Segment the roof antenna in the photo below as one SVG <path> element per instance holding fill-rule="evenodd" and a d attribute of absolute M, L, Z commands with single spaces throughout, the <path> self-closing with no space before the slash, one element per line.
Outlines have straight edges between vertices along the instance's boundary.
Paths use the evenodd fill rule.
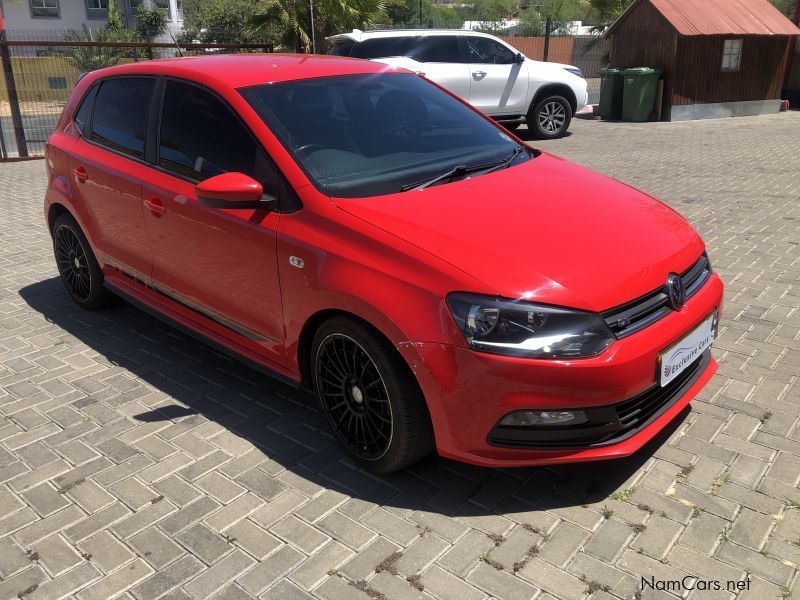
<path fill-rule="evenodd" d="M 171 31 L 167 28 L 167 33 L 168 33 L 180 56 L 180 57 L 184 57 L 184 54 L 182 49 L 177 42 Z"/>

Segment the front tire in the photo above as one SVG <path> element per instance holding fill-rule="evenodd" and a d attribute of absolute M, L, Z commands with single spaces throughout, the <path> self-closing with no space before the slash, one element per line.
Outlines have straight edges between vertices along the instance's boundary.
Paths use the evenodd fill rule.
<path fill-rule="evenodd" d="M 553 95 L 542 99 L 533 107 L 528 116 L 528 128 L 532 131 L 541 139 L 555 139 L 563 137 L 568 129 L 573 115 L 570 103 L 563 96 Z"/>
<path fill-rule="evenodd" d="M 103 274 L 87 240 L 76 220 L 70 214 L 66 213 L 58 217 L 53 225 L 52 234 L 56 263 L 65 289 L 76 304 L 86 309 L 97 309 L 105 307 L 113 303 L 114 297 L 103 285 Z"/>
<path fill-rule="evenodd" d="M 337 439 L 348 451 L 359 466 L 373 473 L 382 474 L 399 470 L 421 459 L 434 449 L 434 439 L 430 419 L 424 399 L 417 383 L 408 367 L 389 342 L 368 326 L 351 319 L 336 317 L 324 323 L 316 333 L 312 348 L 314 387 L 321 407 Z"/>

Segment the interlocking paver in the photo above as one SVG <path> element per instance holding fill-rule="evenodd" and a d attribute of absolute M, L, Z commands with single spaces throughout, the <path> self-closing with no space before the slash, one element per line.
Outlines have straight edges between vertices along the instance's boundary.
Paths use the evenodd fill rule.
<path fill-rule="evenodd" d="M 290 573 L 291 579 L 305 589 L 311 589 L 323 579 L 329 571 L 334 571 L 352 556 L 354 552 L 337 541 L 333 540 L 321 548 Z"/>
<path fill-rule="evenodd" d="M 202 524 L 197 524 L 182 532 L 175 539 L 197 556 L 210 565 L 216 561 L 221 557 L 233 550 L 231 544 L 224 538 L 211 530 Z"/>
<path fill-rule="evenodd" d="M 103 530 L 77 544 L 77 547 L 85 560 L 90 561 L 104 572 L 107 573 L 115 569 L 127 561 L 134 556 L 133 551 L 126 545 L 121 542 L 107 530 Z"/>
<path fill-rule="evenodd" d="M 82 562 L 83 560 L 72 546 L 66 542 L 61 536 L 55 535 L 35 544 L 30 550 L 32 557 L 34 554 L 38 556 L 37 562 L 46 570 L 51 577 L 56 577 L 72 567 Z"/>
<path fill-rule="evenodd" d="M 157 570 L 161 570 L 165 566 L 183 554 L 183 550 L 168 537 L 161 532 L 157 527 L 150 527 L 128 539 L 127 543 L 138 555 L 142 557 L 152 566 Z"/>
<path fill-rule="evenodd" d="M 359 599 L 381 591 L 390 598 L 430 596 L 443 600 L 479 600 L 487 597 L 572 598 L 596 588 L 593 599 L 633 597 L 641 588 L 639 575 L 738 578 L 749 572 L 753 585 L 736 600 L 798 595 L 800 516 L 789 502 L 799 502 L 800 398 L 800 183 L 793 168 L 800 129 L 800 112 L 765 117 L 675 124 L 611 124 L 576 120 L 569 138 L 534 144 L 631 183 L 681 211 L 702 232 L 715 268 L 727 283 L 726 306 L 715 351 L 721 369 L 668 439 L 629 460 L 570 467 L 489 471 L 432 459 L 392 478 L 375 478 L 354 468 L 335 444 L 309 397 L 241 366 L 125 304 L 97 313 L 82 312 L 69 302 L 57 278 L 40 204 L 46 182 L 41 162 L 1 164 L 0 260 L 0 597 L 13 597 L 38 585 L 23 598 L 102 598 L 195 600 L 199 597 Z M 404 578 L 418 575 L 421 593 Z M 641 598 L 667 598 L 648 589 Z"/>

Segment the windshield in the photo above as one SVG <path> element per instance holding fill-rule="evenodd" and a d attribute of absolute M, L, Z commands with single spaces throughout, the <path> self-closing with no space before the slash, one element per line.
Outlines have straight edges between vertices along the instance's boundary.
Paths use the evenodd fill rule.
<path fill-rule="evenodd" d="M 238 90 L 275 134 L 320 191 L 334 197 L 365 197 L 401 192 L 413 183 L 436 177 L 459 166 L 469 168 L 503 161 L 513 154 L 509 167 L 531 159 L 528 151 L 514 152 L 521 145 L 503 131 L 448 94 L 414 74 L 384 73 L 328 77 L 254 86 Z M 455 178 L 444 178 L 440 184 L 447 183 Z"/>

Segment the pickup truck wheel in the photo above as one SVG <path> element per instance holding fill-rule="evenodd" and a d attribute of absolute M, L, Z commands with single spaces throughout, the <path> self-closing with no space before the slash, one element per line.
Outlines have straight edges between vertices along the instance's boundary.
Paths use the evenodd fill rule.
<path fill-rule="evenodd" d="M 530 112 L 528 116 L 528 128 L 536 134 L 540 139 L 554 139 L 562 137 L 566 133 L 572 118 L 572 109 L 568 101 L 562 96 L 555 95 L 541 99 Z"/>

